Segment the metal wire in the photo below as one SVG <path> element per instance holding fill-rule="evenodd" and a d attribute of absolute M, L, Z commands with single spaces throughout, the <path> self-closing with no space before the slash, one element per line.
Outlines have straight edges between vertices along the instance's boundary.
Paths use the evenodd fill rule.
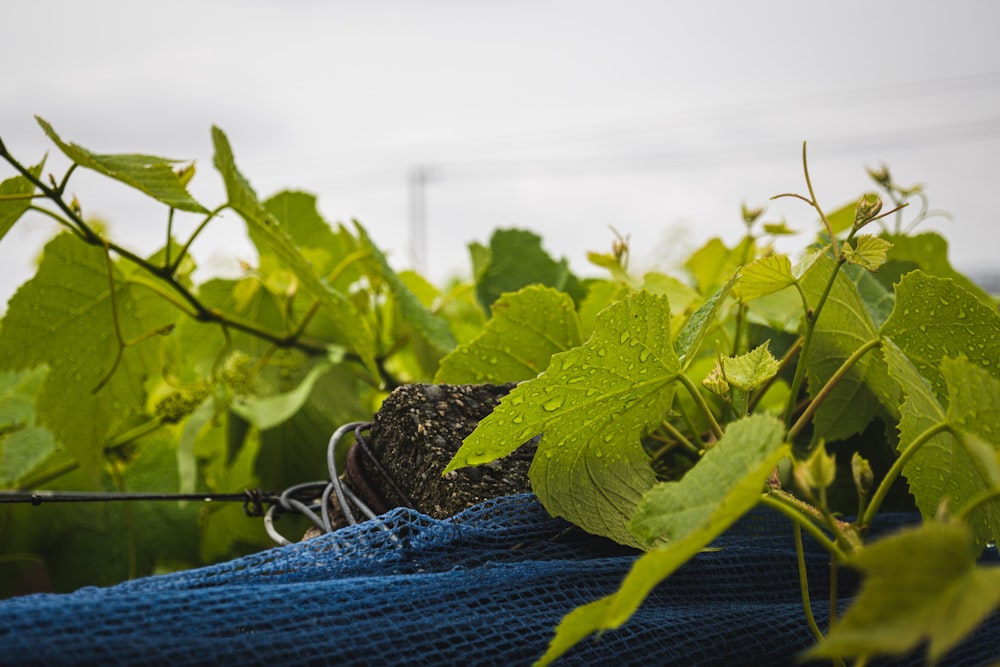
<path fill-rule="evenodd" d="M 377 515 L 365 502 L 360 499 L 357 493 L 341 480 L 336 461 L 337 448 L 341 440 L 349 433 L 354 432 L 356 440 L 361 438 L 361 432 L 371 428 L 371 422 L 351 422 L 341 426 L 332 434 L 328 443 L 327 458 L 329 480 L 300 484 L 289 488 L 279 496 L 277 504 L 270 507 L 264 517 L 265 529 L 270 538 L 280 545 L 292 544 L 274 528 L 274 520 L 277 512 L 282 510 L 301 514 L 307 517 L 316 528 L 326 533 L 334 531 L 333 520 L 330 513 L 331 495 L 335 495 L 340 509 L 349 525 L 357 525 L 359 521 L 352 509 L 352 504 L 366 519 L 374 519 Z M 313 502 L 303 502 L 302 496 L 313 499 Z M 316 501 L 315 491 L 322 489 Z"/>
<path fill-rule="evenodd" d="M 329 440 L 327 451 L 329 480 L 307 482 L 294 485 L 277 494 L 264 492 L 259 489 L 246 490 L 241 493 L 212 493 L 190 494 L 116 492 L 71 492 L 42 490 L 20 491 L 0 491 L 0 503 L 29 503 L 33 505 L 56 502 L 164 501 L 195 501 L 212 502 L 243 501 L 245 513 L 251 517 L 263 517 L 265 530 L 270 538 L 279 545 L 287 545 L 292 543 L 279 533 L 273 523 L 280 512 L 297 513 L 304 516 L 318 529 L 326 533 L 334 531 L 330 497 L 335 494 L 340 508 L 348 524 L 355 525 L 359 523 L 352 506 L 367 519 L 374 519 L 377 515 L 350 486 L 341 480 L 336 462 L 337 447 L 342 439 L 353 431 L 355 442 L 368 456 L 395 494 L 405 501 L 406 497 L 372 454 L 361 434 L 371 428 L 372 422 L 350 422 L 336 429 Z"/>

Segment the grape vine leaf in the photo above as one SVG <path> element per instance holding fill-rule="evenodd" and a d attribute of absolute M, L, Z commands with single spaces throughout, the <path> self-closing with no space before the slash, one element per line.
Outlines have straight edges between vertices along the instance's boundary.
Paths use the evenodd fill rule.
<path fill-rule="evenodd" d="M 19 175 L 3 181 L 0 185 L 0 239 L 3 239 L 17 221 L 30 207 L 32 202 L 27 196 L 34 193 L 35 187 L 26 177 Z M 45 163 L 44 159 L 37 165 L 33 166 L 28 169 L 36 178 L 40 175 Z M 25 199 L 4 199 L 4 197 L 11 197 L 25 194 Z"/>
<path fill-rule="evenodd" d="M 885 286 L 879 279 L 877 275 L 857 265 L 847 264 L 841 270 L 854 282 L 858 292 L 876 328 L 881 328 L 890 315 L 895 305 L 895 295 L 893 290 Z"/>
<path fill-rule="evenodd" d="M 442 360 L 433 382 L 440 383 L 503 383 L 532 379 L 546 368 L 552 355 L 579 346 L 582 342 L 581 329 L 572 299 L 567 294 L 548 287 L 533 285 L 514 293 L 506 293 L 491 305 L 492 316 L 478 337 L 466 344 L 460 346 Z"/>
<path fill-rule="evenodd" d="M 583 335 L 589 337 L 594 328 L 598 314 L 611 304 L 624 298 L 631 290 L 627 285 L 615 281 L 605 280 L 594 280 L 587 283 L 587 296 L 579 303 L 578 314 Z"/>
<path fill-rule="evenodd" d="M 805 654 L 804 658 L 865 658 L 876 655 L 903 655 L 926 641 L 928 659 L 933 664 L 952 649 L 1000 604 L 1000 567 L 981 567 L 976 565 L 976 550 L 971 532 L 965 524 L 928 522 L 916 528 L 909 528 L 887 537 L 856 553 L 847 563 L 863 572 L 865 579 L 855 601 L 825 639 Z"/>
<path fill-rule="evenodd" d="M 295 191 L 283 191 L 263 201 L 264 208 L 278 221 L 280 225 L 311 262 L 317 274 L 323 275 L 332 269 L 332 264 L 357 251 L 357 241 L 341 226 L 335 231 L 318 212 L 316 196 L 308 193 Z M 249 234 L 259 252 L 267 252 L 268 246 L 266 239 L 260 238 L 256 231 L 250 229 Z M 360 271 L 356 271 L 350 282 L 360 276 Z"/>
<path fill-rule="evenodd" d="M 904 353 L 890 341 L 885 341 L 883 348 L 890 375 L 905 389 L 906 399 L 901 406 L 899 451 L 906 451 L 914 440 L 930 429 L 947 423 L 951 427 L 934 436 L 914 452 L 902 470 L 918 507 L 925 517 L 934 517 L 943 499 L 947 499 L 950 508 L 958 511 L 976 495 L 1000 484 L 1000 462 L 996 459 L 1000 446 L 1000 383 L 983 369 L 963 359 L 944 359 L 940 370 L 945 380 L 948 403 L 946 409 Z M 978 543 L 982 545 L 1000 536 L 1000 503 L 987 503 L 972 512 L 967 519 Z"/>
<path fill-rule="evenodd" d="M 749 510 L 758 500 L 768 476 L 774 469 L 780 459 L 787 455 L 789 448 L 783 447 L 785 430 L 781 421 L 769 415 L 755 414 L 730 424 L 721 438 L 680 481 L 661 482 L 646 493 L 630 523 L 630 531 L 648 544 L 660 540 L 672 541 L 682 538 L 699 528 L 724 504 L 736 513 L 727 515 L 737 517 Z"/>
<path fill-rule="evenodd" d="M 545 373 L 516 387 L 464 442 L 444 473 L 463 466 L 483 464 L 506 455 L 539 433 L 543 434 L 529 474 L 536 495 L 551 514 L 564 517 L 588 531 L 628 544 L 638 544 L 626 525 L 642 495 L 656 480 L 639 438 L 662 419 L 673 400 L 680 362 L 670 343 L 670 312 L 667 297 L 639 291 L 608 307 L 598 317 L 593 335 L 584 345 L 553 356 Z"/>
<path fill-rule="evenodd" d="M 230 206 L 244 219 L 248 226 L 266 245 L 294 274 L 304 289 L 321 304 L 323 312 L 334 324 L 351 347 L 374 377 L 380 377 L 375 359 L 376 339 L 369 320 L 363 316 L 349 299 L 318 276 L 314 267 L 303 254 L 289 235 L 258 199 L 252 187 L 238 169 L 227 136 L 218 128 L 213 126 L 212 133 L 215 150 L 214 163 L 223 178 Z"/>
<path fill-rule="evenodd" d="M 41 365 L 32 369 L 16 372 L 0 372 L 0 486 L 10 486 L 34 470 L 56 450 L 57 444 L 49 430 L 36 424 L 35 407 L 36 398 L 48 373 L 48 366 Z"/>
<path fill-rule="evenodd" d="M 861 235 L 856 238 L 854 248 L 845 242 L 843 252 L 847 262 L 861 267 L 870 272 L 876 272 L 885 263 L 888 250 L 892 247 L 892 243 L 884 239 L 869 235 Z"/>
<path fill-rule="evenodd" d="M 119 346 L 114 332 L 108 272 L 103 249 L 82 244 L 72 234 L 60 234 L 46 245 L 40 266 L 32 279 L 23 285 L 12 298 L 0 332 L 0 369 L 20 370 L 46 363 L 50 370 L 37 399 L 38 422 L 50 430 L 94 480 L 106 442 L 124 428 L 129 417 L 144 415 L 144 378 L 160 372 L 156 336 L 123 350 L 118 368 L 98 392 L 94 391 L 112 368 Z M 177 312 L 146 287 L 123 282 L 118 268 L 113 268 L 118 320 L 125 340 L 133 339 L 168 324 Z"/>
<path fill-rule="evenodd" d="M 570 271 L 568 263 L 564 258 L 557 262 L 542 248 L 540 236 L 528 231 L 517 229 L 498 229 L 492 235 L 487 253 L 481 244 L 473 253 L 480 265 L 476 272 L 476 292 L 484 311 L 488 312 L 491 304 L 504 293 L 516 291 L 530 284 L 542 284 L 568 293 L 577 303 L 586 295 L 580 280 Z"/>
<path fill-rule="evenodd" d="M 777 374 L 779 367 L 779 363 L 770 352 L 768 345 L 770 341 L 764 343 L 742 355 L 722 358 L 722 369 L 727 383 L 739 389 L 745 391 L 751 391 L 761 386 Z"/>
<path fill-rule="evenodd" d="M 325 361 L 312 367 L 296 388 L 290 391 L 261 397 L 250 397 L 245 400 L 236 400 L 230 405 L 230 409 L 260 430 L 270 429 L 286 421 L 296 414 L 308 399 L 317 380 L 331 368 L 331 364 Z"/>
<path fill-rule="evenodd" d="M 456 347 L 456 342 L 446 319 L 431 312 L 422 303 L 390 266 L 385 256 L 373 242 L 360 223 L 354 220 L 354 225 L 359 235 L 362 247 L 370 254 L 378 268 L 381 277 L 389 287 L 399 304 L 403 317 L 419 334 L 426 341 L 441 353 L 448 353 Z"/>
<path fill-rule="evenodd" d="M 948 245 L 945 239 L 936 233 L 927 232 L 916 235 L 882 235 L 894 245 L 889 251 L 887 261 L 878 274 L 879 278 L 888 286 L 896 282 L 903 275 L 919 267 L 926 274 L 940 278 L 949 278 L 971 293 L 988 307 L 996 307 L 992 297 L 963 274 L 953 268 L 948 259 Z"/>
<path fill-rule="evenodd" d="M 739 273 L 734 273 L 727 282 L 718 288 L 713 295 L 704 302 L 687 320 L 681 329 L 676 340 L 676 350 L 682 361 L 682 369 L 686 370 L 693 362 L 708 332 L 715 326 L 718 313 L 739 277 Z"/>
<path fill-rule="evenodd" d="M 64 142 L 56 133 L 50 124 L 36 115 L 36 120 L 46 134 L 68 158 L 81 166 L 95 171 L 134 188 L 173 208 L 194 213 L 208 213 L 207 209 L 195 200 L 186 189 L 183 178 L 174 170 L 174 165 L 180 164 L 184 161 L 148 155 L 136 154 L 96 154 L 76 144 Z"/>
<path fill-rule="evenodd" d="M 843 271 L 838 271 L 824 306 L 816 321 L 812 344 L 806 360 L 809 386 L 817 392 L 854 351 L 879 336 L 856 286 Z M 863 430 L 880 409 L 879 396 L 890 396 L 893 392 L 881 358 L 876 355 L 869 354 L 862 357 L 837 384 L 817 411 L 814 420 L 816 436 L 832 441 L 848 437 Z M 835 262 L 828 256 L 819 257 L 803 276 L 800 283 L 811 305 L 815 306 L 826 287 L 835 268 Z"/>
<path fill-rule="evenodd" d="M 684 265 L 695 280 L 699 291 L 703 294 L 710 293 L 730 280 L 732 276 L 756 254 L 756 245 L 752 237 L 747 236 L 743 238 L 737 246 L 730 250 L 719 238 L 712 238 L 701 248 L 693 253 Z"/>
<path fill-rule="evenodd" d="M 764 415 L 754 415 L 731 424 L 722 439 L 678 482 L 661 482 L 646 493 L 630 525 L 631 530 L 646 544 L 656 541 L 664 543 L 637 559 L 617 592 L 573 611 L 562 620 L 547 651 L 538 664 L 548 664 L 591 633 L 618 628 L 628 620 L 652 589 L 708 545 L 759 501 L 767 477 L 781 459 L 788 455 L 790 449 L 784 443 L 784 427 L 778 419 Z"/>
<path fill-rule="evenodd" d="M 826 218 L 834 234 L 839 234 L 849 229 L 854 225 L 855 221 L 858 203 L 855 200 L 844 205 L 838 209 L 826 215 Z M 827 229 L 823 228 L 820 235 L 825 238 Z"/>
<path fill-rule="evenodd" d="M 995 308 L 987 306 L 952 280 L 928 276 L 919 270 L 905 275 L 896 286 L 896 304 L 892 314 L 882 327 L 881 335 L 891 338 L 909 357 L 923 376 L 929 380 L 936 393 L 940 396 L 946 390 L 938 366 L 945 356 L 961 356 L 986 369 L 995 376 L 1000 376 L 1000 317 Z"/>
<path fill-rule="evenodd" d="M 791 262 L 787 255 L 777 254 L 758 258 L 740 270 L 740 277 L 735 287 L 735 292 L 742 302 L 750 301 L 773 293 L 795 284 L 796 280 L 792 273 Z"/>

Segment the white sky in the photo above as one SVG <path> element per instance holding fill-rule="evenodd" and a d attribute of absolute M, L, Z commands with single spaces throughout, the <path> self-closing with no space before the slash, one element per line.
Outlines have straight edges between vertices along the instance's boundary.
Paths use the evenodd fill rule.
<path fill-rule="evenodd" d="M 0 46 L 0 136 L 14 154 L 31 163 L 50 151 L 49 168 L 59 175 L 66 166 L 32 119 L 41 114 L 65 138 L 99 152 L 142 152 L 198 161 L 199 171 L 191 190 L 209 209 L 223 200 L 220 180 L 211 167 L 210 125 L 227 131 L 241 169 L 264 197 L 287 187 L 312 191 L 329 221 L 359 219 L 399 269 L 418 263 L 435 282 L 468 269 L 465 243 L 486 240 L 495 226 L 527 227 L 543 235 L 547 249 L 587 274 L 586 250 L 606 250 L 612 239 L 608 224 L 632 236 L 634 263 L 644 266 L 676 257 L 714 234 L 733 240 L 740 232 L 739 204 L 764 205 L 772 194 L 804 189 L 799 159 L 802 140 L 809 140 L 811 170 L 819 198 L 831 209 L 871 188 L 863 167 L 886 162 L 901 183 L 926 183 L 932 206 L 951 211 L 956 221 L 930 224 L 950 238 L 954 263 L 967 270 L 994 269 L 1000 241 L 1000 214 L 993 190 L 1000 181 L 1000 3 L 931 0 L 810 2 L 721 0 L 709 2 L 490 0 L 357 1 L 175 0 L 168 3 L 95 0 L 10 3 L 0 11 L 4 31 Z M 87 213 L 107 219 L 113 236 L 146 253 L 163 244 L 165 212 L 123 188 L 79 172 L 70 183 Z M 29 276 L 40 244 L 56 230 L 50 220 L 26 217 L 0 243 L 0 302 Z M 193 249 L 205 271 L 233 273 L 239 260 L 254 258 L 233 216 L 215 221 Z M 427 239 L 414 238 L 408 226 L 407 175 L 416 166 L 426 167 Z M 804 230 L 814 219 L 802 204 L 787 200 L 769 206 L 769 220 L 786 216 L 791 226 Z"/>

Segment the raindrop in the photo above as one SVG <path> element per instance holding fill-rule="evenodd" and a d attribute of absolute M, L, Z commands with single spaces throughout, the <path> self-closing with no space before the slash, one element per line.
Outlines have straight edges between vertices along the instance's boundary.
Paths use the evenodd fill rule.
<path fill-rule="evenodd" d="M 620 336 L 620 343 L 624 344 L 629 338 L 629 334 L 627 331 L 623 331 Z"/>
<path fill-rule="evenodd" d="M 650 354 L 649 350 L 644 349 L 639 355 L 640 361 L 645 362 L 649 359 Z"/>
<path fill-rule="evenodd" d="M 960 310 L 957 314 L 957 318 L 960 319 L 965 319 L 967 315 L 965 311 L 964 310 Z"/>
<path fill-rule="evenodd" d="M 549 400 L 542 404 L 543 409 L 550 412 L 558 410 L 562 406 L 564 402 L 564 398 L 560 395 Z"/>

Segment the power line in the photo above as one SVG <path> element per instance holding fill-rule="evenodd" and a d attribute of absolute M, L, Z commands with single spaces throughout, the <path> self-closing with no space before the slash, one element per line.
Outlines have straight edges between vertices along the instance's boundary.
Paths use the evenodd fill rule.
<path fill-rule="evenodd" d="M 590 123 L 567 127 L 542 129 L 486 137 L 454 139 L 334 155 L 328 153 L 309 156 L 277 158 L 268 161 L 294 162 L 300 165 L 306 162 L 319 161 L 327 164 L 333 159 L 374 160 L 383 163 L 408 164 L 441 162 L 428 156 L 445 152 L 489 152 L 519 146 L 527 146 L 536 151 L 541 144 L 552 146 L 611 140 L 633 137 L 639 139 L 664 130 L 675 131 L 700 125 L 716 125 L 805 112 L 813 110 L 871 106 L 887 102 L 901 102 L 920 98 L 948 96 L 1000 88 L 1000 72 L 985 73 L 831 92 L 781 97 L 664 112 L 631 119 Z M 397 185 L 400 171 L 409 167 L 380 167 L 363 170 L 341 170 L 341 174 L 331 174 L 326 167 L 310 171 L 335 178 L 366 181 L 379 180 L 383 181 L 394 180 Z M 385 177 L 390 171 L 393 175 L 390 180 Z"/>

